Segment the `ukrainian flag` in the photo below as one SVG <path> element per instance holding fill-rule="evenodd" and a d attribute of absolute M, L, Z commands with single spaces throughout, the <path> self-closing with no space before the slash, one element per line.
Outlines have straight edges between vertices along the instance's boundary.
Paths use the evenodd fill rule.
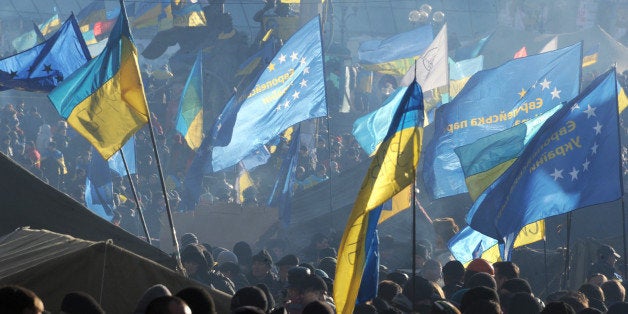
<path fill-rule="evenodd" d="M 421 149 L 422 123 L 424 114 L 423 95 L 420 86 L 414 81 L 406 90 L 395 113 L 387 134 L 374 157 L 360 190 L 347 224 L 338 252 L 338 260 L 334 285 L 334 298 L 339 313 L 352 313 L 358 296 L 362 296 L 374 292 L 376 285 L 369 281 L 362 281 L 366 274 L 365 269 L 376 257 L 373 241 L 376 229 L 372 226 L 377 224 L 381 207 L 384 202 L 412 183 L 416 176 L 416 167 Z"/>
<path fill-rule="evenodd" d="M 111 33 L 106 46 L 101 54 L 84 65 L 63 81 L 48 96 L 54 106 L 60 114 L 72 127 L 92 144 L 105 159 L 109 159 L 132 135 L 148 121 L 148 112 L 147 103 L 139 70 L 137 52 L 131 37 L 124 5 L 122 4 L 121 13 Z"/>
<path fill-rule="evenodd" d="M 199 2 L 191 0 L 171 0 L 171 11 L 173 18 L 173 26 L 177 27 L 188 27 L 207 26 L 206 18 Z"/>
<path fill-rule="evenodd" d="M 184 137 L 190 148 L 196 150 L 201 144 L 203 136 L 203 97 L 202 58 L 202 51 L 199 51 L 195 62 L 190 73 L 183 91 L 181 98 L 177 117 L 176 128 Z"/>

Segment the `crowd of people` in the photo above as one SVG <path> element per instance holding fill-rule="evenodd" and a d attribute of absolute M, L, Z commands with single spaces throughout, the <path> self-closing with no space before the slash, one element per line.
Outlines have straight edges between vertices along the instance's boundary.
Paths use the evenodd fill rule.
<path fill-rule="evenodd" d="M 557 290 L 541 297 L 530 284 L 516 263 L 508 261 L 489 262 L 480 258 L 473 259 L 466 266 L 440 250 L 424 243 L 418 244 L 414 258 L 415 270 L 390 268 L 384 263 L 395 263 L 387 251 L 383 250 L 376 293 L 360 295 L 353 310 L 355 314 L 386 313 L 410 313 L 525 314 L 544 313 L 561 314 L 628 313 L 625 284 L 615 265 L 621 256 L 609 245 L 601 245 L 596 252 L 596 261 L 590 265 L 585 281 L 576 289 Z M 216 306 L 207 288 L 217 289 L 230 296 L 230 313 L 267 313 L 332 314 L 337 312 L 333 296 L 336 264 L 336 252 L 325 235 L 314 236 L 310 245 L 295 253 L 285 253 L 280 245 L 270 245 L 256 252 L 245 242 L 237 242 L 231 250 L 202 243 L 195 234 L 187 233 L 181 237 L 182 248 L 181 259 L 188 277 L 204 285 L 205 289 L 198 287 L 188 287 L 173 295 L 167 286 L 160 284 L 150 287 L 137 302 L 134 313 L 159 314 L 165 313 L 182 314 L 216 313 Z M 11 285 L 0 287 L 0 313 L 43 313 L 45 301 L 25 287 Z M 64 298 L 60 307 L 64 314 L 97 314 L 105 312 L 95 299 L 83 291 L 69 292 Z M 412 260 L 402 260 L 402 265 L 412 264 Z M 443 218 L 444 226 L 450 223 Z"/>

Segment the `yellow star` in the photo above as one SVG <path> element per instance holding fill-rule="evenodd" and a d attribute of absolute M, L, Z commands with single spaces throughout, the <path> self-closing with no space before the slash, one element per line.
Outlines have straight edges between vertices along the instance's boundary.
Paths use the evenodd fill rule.
<path fill-rule="evenodd" d="M 522 88 L 520 92 L 518 93 L 520 96 L 520 98 L 522 98 L 526 95 L 526 91 Z"/>
<path fill-rule="evenodd" d="M 275 64 L 271 63 L 270 63 L 267 68 L 270 72 L 271 71 L 275 70 Z"/>

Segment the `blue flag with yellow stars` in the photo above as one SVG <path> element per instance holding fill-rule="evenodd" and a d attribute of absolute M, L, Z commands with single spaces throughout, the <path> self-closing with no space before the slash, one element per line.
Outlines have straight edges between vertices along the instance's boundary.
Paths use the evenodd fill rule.
<path fill-rule="evenodd" d="M 523 226 L 536 221 L 584 207 L 616 200 L 622 196 L 621 182 L 622 177 L 617 96 L 615 68 L 597 78 L 582 94 L 566 104 L 544 123 L 538 132 L 526 146 L 522 154 L 509 169 L 481 194 L 468 213 L 467 221 L 472 228 L 503 243 L 505 249 L 501 257 L 507 261 L 516 236 Z"/>
<path fill-rule="evenodd" d="M 12 56 L 0 60 L 0 91 L 11 89 L 39 92 L 47 92 L 53 89 L 61 81 L 92 58 L 91 57 L 74 16 L 72 14 L 54 35 L 44 42 L 34 47 Z"/>
<path fill-rule="evenodd" d="M 582 49 L 580 43 L 562 49 L 510 61 L 497 68 L 481 71 L 472 76 L 454 100 L 438 108 L 435 115 L 435 127 L 434 136 L 425 149 L 423 175 L 428 189 L 434 198 L 441 198 L 467 192 L 464 175 L 458 158 L 454 152 L 454 148 L 471 143 L 481 138 L 521 123 L 541 114 L 557 105 L 578 95 L 581 69 Z"/>
<path fill-rule="evenodd" d="M 214 171 L 219 171 L 235 164 L 256 150 L 289 127 L 304 120 L 327 115 L 320 28 L 320 22 L 318 16 L 305 25 L 290 38 L 268 65 L 248 94 L 247 98 L 242 104 L 238 112 L 234 126 L 231 140 L 225 147 L 213 147 L 212 163 Z"/>

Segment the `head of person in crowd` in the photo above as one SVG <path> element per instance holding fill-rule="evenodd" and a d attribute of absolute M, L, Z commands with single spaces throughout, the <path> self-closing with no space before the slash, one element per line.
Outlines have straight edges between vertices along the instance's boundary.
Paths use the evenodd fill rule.
<path fill-rule="evenodd" d="M 608 312 L 607 310 L 606 314 L 619 314 L 628 313 L 628 303 L 626 302 L 617 302 L 608 308 Z"/>
<path fill-rule="evenodd" d="M 402 292 L 402 287 L 396 283 L 392 281 L 388 280 L 381 280 L 378 285 L 377 297 L 385 301 L 389 304 L 392 304 L 393 299 Z"/>
<path fill-rule="evenodd" d="M 485 260 L 481 258 L 476 258 L 471 261 L 467 266 L 465 271 L 464 280 L 464 284 L 466 288 L 469 279 L 476 273 L 482 272 L 486 273 L 490 275 L 494 275 L 494 270 L 491 264 Z"/>
<path fill-rule="evenodd" d="M 15 285 L 8 286 L 0 287 L 0 313 L 15 314 L 40 314 L 44 312 L 44 304 L 40 298 L 32 291 L 23 287 Z"/>
<path fill-rule="evenodd" d="M 335 272 L 337 261 L 337 259 L 332 257 L 325 257 L 320 260 L 318 264 L 318 268 L 324 271 L 329 277 L 332 281 L 335 277 Z"/>
<path fill-rule="evenodd" d="M 493 276 L 483 272 L 479 272 L 470 277 L 467 286 L 468 288 L 472 288 L 481 286 L 489 288 L 495 290 L 497 286 Z"/>
<path fill-rule="evenodd" d="M 197 287 L 189 287 L 183 289 L 176 294 L 176 296 L 182 299 L 190 308 L 193 314 L 216 314 L 215 304 L 210 294 L 205 290 L 201 288 Z"/>
<path fill-rule="evenodd" d="M 97 301 L 90 295 L 84 292 L 71 292 L 65 295 L 61 303 L 61 311 L 65 314 L 104 314 L 105 312 Z"/>
<path fill-rule="evenodd" d="M 447 243 L 459 230 L 459 226 L 455 222 L 453 218 L 449 217 L 442 218 L 437 218 L 433 220 L 433 224 L 434 230 L 436 237 L 436 247 L 440 249 L 441 248 L 446 248 Z"/>
<path fill-rule="evenodd" d="M 603 262 L 613 267 L 614 267 L 618 259 L 622 258 L 621 257 L 615 250 L 612 246 L 608 245 L 601 245 L 597 250 L 597 256 L 598 260 Z"/>
<path fill-rule="evenodd" d="M 513 278 L 504 282 L 501 287 L 498 291 L 504 293 L 517 293 L 522 292 L 530 294 L 532 294 L 532 290 L 530 285 L 527 280 L 520 278 Z"/>
<path fill-rule="evenodd" d="M 253 306 L 243 306 L 236 309 L 232 310 L 231 314 L 265 314 L 265 312 L 263 310 Z"/>
<path fill-rule="evenodd" d="M 209 267 L 204 248 L 200 245 L 196 244 L 190 244 L 184 248 L 181 254 L 181 260 L 184 267 L 189 276 L 193 277 L 199 274 L 209 271 Z"/>
<path fill-rule="evenodd" d="M 507 280 L 515 278 L 519 278 L 520 272 L 518 265 L 510 261 L 499 261 L 494 263 L 493 264 L 495 281 L 496 281 L 498 289 Z"/>
<path fill-rule="evenodd" d="M 290 254 L 283 256 L 276 264 L 276 265 L 278 269 L 278 275 L 281 282 L 287 282 L 288 278 L 288 272 L 291 268 L 295 267 L 299 264 L 299 260 L 297 256 L 292 254 Z"/>
<path fill-rule="evenodd" d="M 231 262 L 226 262 L 219 264 L 219 265 L 217 269 L 224 275 L 233 281 L 241 272 L 240 266 L 238 264 Z"/>
<path fill-rule="evenodd" d="M 616 303 L 625 301 L 626 292 L 623 286 L 620 281 L 614 280 L 609 280 L 604 282 L 601 287 L 604 293 L 605 299 L 605 304 L 609 309 L 611 305 Z"/>
<path fill-rule="evenodd" d="M 302 311 L 302 314 L 333 314 L 335 313 L 331 306 L 326 302 L 322 301 L 316 300 L 305 305 Z"/>
<path fill-rule="evenodd" d="M 443 288 L 446 297 L 450 297 L 453 293 L 462 288 L 465 269 L 463 265 L 460 261 L 455 260 L 447 262 L 442 268 L 443 282 L 444 283 Z"/>
<path fill-rule="evenodd" d="M 168 288 L 161 284 L 157 284 L 148 288 L 139 299 L 133 314 L 144 314 L 149 303 L 155 299 L 159 297 L 166 296 L 170 296 L 172 295 Z"/>
<path fill-rule="evenodd" d="M 327 247 L 322 249 L 319 251 L 319 261 L 324 258 L 327 257 L 337 258 L 337 252 L 335 248 L 331 247 Z"/>
<path fill-rule="evenodd" d="M 509 314 L 539 314 L 543 308 L 535 298 L 529 293 L 521 292 L 517 292 L 519 293 L 510 294 L 506 303 L 503 299 L 502 302 L 502 306 L 505 311 Z"/>
<path fill-rule="evenodd" d="M 573 308 L 576 313 L 577 313 L 584 309 L 589 307 L 589 303 L 587 298 L 582 292 L 569 290 L 561 296 L 559 300 L 568 304 Z"/>
<path fill-rule="evenodd" d="M 305 277 L 301 282 L 300 286 L 301 300 L 300 302 L 305 305 L 314 301 L 325 301 L 325 297 L 328 291 L 328 287 L 323 279 L 316 275 L 312 274 Z"/>
<path fill-rule="evenodd" d="M 216 261 L 217 265 L 221 265 L 227 262 L 232 262 L 230 263 L 238 264 L 238 259 L 236 255 L 232 252 L 228 250 L 225 250 L 216 255 Z"/>
<path fill-rule="evenodd" d="M 396 271 L 389 273 L 386 277 L 387 280 L 390 280 L 396 283 L 402 287 L 404 287 L 407 282 L 409 281 L 409 277 L 406 273 L 399 271 Z"/>
<path fill-rule="evenodd" d="M 415 261 L 417 269 L 418 268 L 422 268 L 425 264 L 430 258 L 430 254 L 429 249 L 426 245 L 421 244 L 417 244 L 416 247 Z"/>
<path fill-rule="evenodd" d="M 242 241 L 235 243 L 232 251 L 238 258 L 239 264 L 246 269 L 250 267 L 252 255 L 252 250 L 249 244 L 243 241 Z"/>
<path fill-rule="evenodd" d="M 231 299 L 230 307 L 232 311 L 244 306 L 253 306 L 258 308 L 265 312 L 268 310 L 268 301 L 266 295 L 263 290 L 256 286 L 250 286 L 239 289 L 234 295 Z"/>
<path fill-rule="evenodd" d="M 252 256 L 251 261 L 251 273 L 252 277 L 260 279 L 266 277 L 270 273 L 273 263 L 272 258 L 269 253 L 265 250 L 261 250 L 260 252 Z"/>
<path fill-rule="evenodd" d="M 180 247 L 183 248 L 187 247 L 190 244 L 199 244 L 199 241 L 197 236 L 193 233 L 185 233 L 181 238 L 180 243 Z"/>
<path fill-rule="evenodd" d="M 193 314 L 190 308 L 181 298 L 174 296 L 161 296 L 151 301 L 147 306 L 145 314 Z"/>
<path fill-rule="evenodd" d="M 419 276 L 415 276 L 408 280 L 404 286 L 402 293 L 396 296 L 393 300 L 393 305 L 404 312 L 408 312 L 417 311 L 421 313 L 430 311 L 432 302 L 441 298 L 437 291 L 435 291 L 433 284 L 426 279 Z"/>
<path fill-rule="evenodd" d="M 605 275 L 598 273 L 592 273 L 594 274 L 590 274 L 587 279 L 587 283 L 593 284 L 595 285 L 600 286 L 609 279 Z"/>
<path fill-rule="evenodd" d="M 374 305 L 365 303 L 361 303 L 354 306 L 353 314 L 377 314 L 378 312 L 377 308 Z"/>
<path fill-rule="evenodd" d="M 298 266 L 290 269 L 288 272 L 287 280 L 288 284 L 286 288 L 287 290 L 287 294 L 286 299 L 291 301 L 295 303 L 301 304 L 301 297 L 302 285 L 306 278 L 312 275 L 311 269 L 302 266 Z"/>
<path fill-rule="evenodd" d="M 547 303 L 545 307 L 541 312 L 543 314 L 576 314 L 575 310 L 568 304 L 564 302 L 560 301 L 554 301 Z"/>
<path fill-rule="evenodd" d="M 460 304 L 460 308 L 461 312 L 466 313 L 467 309 L 471 307 L 474 303 L 483 300 L 496 302 L 499 306 L 500 301 L 497 292 L 493 289 L 482 286 L 471 288 L 467 291 L 466 291 L 462 297 Z M 480 311 L 475 313 L 481 313 Z"/>
<path fill-rule="evenodd" d="M 607 309 L 604 303 L 605 299 L 604 294 L 601 287 L 589 283 L 585 283 L 579 287 L 578 291 L 582 292 L 589 300 L 589 307 L 597 309 L 605 313 Z"/>
<path fill-rule="evenodd" d="M 469 305 L 463 313 L 468 314 L 501 314 L 503 313 L 501 309 L 500 305 L 497 301 L 481 299 L 476 301 Z"/>
<path fill-rule="evenodd" d="M 423 266 L 421 270 L 421 276 L 430 281 L 435 282 L 439 282 L 442 278 L 442 267 L 440 263 L 436 260 L 432 259 L 428 259 Z"/>

